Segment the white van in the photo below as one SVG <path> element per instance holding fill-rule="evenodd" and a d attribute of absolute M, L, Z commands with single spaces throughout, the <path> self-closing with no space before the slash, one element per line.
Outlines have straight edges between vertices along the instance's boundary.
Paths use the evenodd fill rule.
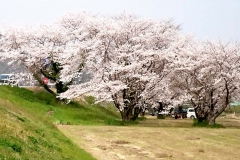
<path fill-rule="evenodd" d="M 0 85 L 13 85 L 11 86 L 15 85 L 18 86 L 18 80 L 17 80 L 15 75 L 13 74 L 0 74 Z"/>
<path fill-rule="evenodd" d="M 194 108 L 188 108 L 187 111 L 187 118 L 191 118 L 192 119 L 196 118 L 196 114 Z"/>

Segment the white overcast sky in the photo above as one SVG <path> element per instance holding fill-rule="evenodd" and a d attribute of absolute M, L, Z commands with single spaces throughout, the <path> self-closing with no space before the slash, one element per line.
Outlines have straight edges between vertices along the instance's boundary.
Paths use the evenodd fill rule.
<path fill-rule="evenodd" d="M 131 13 L 143 18 L 156 19 L 173 19 L 175 23 L 181 25 L 182 33 L 187 33 L 194 34 L 197 39 L 202 40 L 206 39 L 206 38 L 214 40 L 220 39 L 224 41 L 240 41 L 240 0 L 0 0 L 0 27 L 7 25 L 14 26 L 19 26 L 21 27 L 26 25 L 35 26 L 41 24 L 50 24 L 56 21 L 64 15 L 68 13 L 76 13 L 84 11 L 96 14 L 111 15 L 115 15 L 124 12 Z"/>

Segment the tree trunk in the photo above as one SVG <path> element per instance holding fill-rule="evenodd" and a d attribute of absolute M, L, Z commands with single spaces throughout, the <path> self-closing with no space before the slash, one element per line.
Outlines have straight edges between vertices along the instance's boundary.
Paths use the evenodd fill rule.
<path fill-rule="evenodd" d="M 198 119 L 198 123 L 200 123 L 204 121 L 204 118 L 200 117 Z"/>
<path fill-rule="evenodd" d="M 50 89 L 47 84 L 44 84 L 41 78 L 41 73 L 39 70 L 37 73 L 36 71 L 33 75 L 33 76 L 38 82 L 41 86 L 43 86 L 44 89 L 55 96 L 58 95 Z"/>
<path fill-rule="evenodd" d="M 137 119 L 140 112 L 140 110 L 137 106 L 135 109 L 134 107 L 134 113 L 132 117 L 131 116 L 131 121 L 135 121 Z"/>
<path fill-rule="evenodd" d="M 215 113 L 213 108 L 211 108 L 208 114 L 207 121 L 208 119 L 208 124 L 210 125 L 214 125 L 215 124 L 216 114 L 217 113 Z"/>
<path fill-rule="evenodd" d="M 209 120 L 208 124 L 210 125 L 214 125 L 215 123 L 215 119 L 217 118 L 213 117 L 209 117 L 208 122 Z"/>
<path fill-rule="evenodd" d="M 43 84 L 42 85 L 46 91 L 47 91 L 52 94 L 56 97 L 58 95 L 47 86 L 49 85 Z"/>
<path fill-rule="evenodd" d="M 126 107 L 125 108 L 123 111 L 120 111 L 123 123 L 124 122 L 130 121 L 134 121 L 138 118 L 140 111 L 140 109 L 139 108 L 129 109 Z M 133 110 L 134 113 L 132 113 Z"/>
<path fill-rule="evenodd" d="M 126 122 L 130 120 L 129 119 L 126 113 L 127 112 L 121 111 L 120 111 L 122 119 L 122 122 Z"/>

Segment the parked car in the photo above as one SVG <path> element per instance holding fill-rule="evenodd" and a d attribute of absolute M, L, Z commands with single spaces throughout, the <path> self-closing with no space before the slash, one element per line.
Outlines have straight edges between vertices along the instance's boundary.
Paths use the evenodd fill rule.
<path fill-rule="evenodd" d="M 13 85 L 18 86 L 18 80 L 17 80 L 15 75 L 13 74 L 0 74 L 0 85 Z"/>
<path fill-rule="evenodd" d="M 163 110 L 160 112 L 158 112 L 158 115 L 161 115 L 159 114 L 164 115 L 169 115 L 169 111 L 168 111 L 164 109 L 165 110 Z"/>
<path fill-rule="evenodd" d="M 157 110 L 155 109 L 157 108 L 153 108 L 152 110 L 151 108 L 151 112 L 149 114 L 153 116 L 157 116 L 158 114 Z"/>
<path fill-rule="evenodd" d="M 196 114 L 194 108 L 188 108 L 187 111 L 187 118 L 191 118 L 192 119 L 196 118 Z"/>

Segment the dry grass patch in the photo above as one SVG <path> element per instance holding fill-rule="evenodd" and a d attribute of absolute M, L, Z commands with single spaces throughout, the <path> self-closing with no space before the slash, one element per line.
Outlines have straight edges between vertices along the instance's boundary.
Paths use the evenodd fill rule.
<path fill-rule="evenodd" d="M 238 160 L 240 156 L 239 150 L 240 148 L 240 130 L 233 128 L 221 128 L 217 129 L 205 128 L 199 128 L 191 127 L 192 121 L 187 119 L 183 120 L 163 119 L 165 120 L 154 119 L 153 117 L 149 117 L 148 119 L 137 126 L 68 126 L 57 126 L 61 131 L 78 145 L 93 155 L 97 160 L 121 160 L 119 159 L 134 160 L 138 159 L 145 160 L 160 160 L 164 159 L 173 160 L 201 160 L 205 159 Z M 227 120 L 225 119 L 220 120 L 221 121 L 227 124 Z"/>

